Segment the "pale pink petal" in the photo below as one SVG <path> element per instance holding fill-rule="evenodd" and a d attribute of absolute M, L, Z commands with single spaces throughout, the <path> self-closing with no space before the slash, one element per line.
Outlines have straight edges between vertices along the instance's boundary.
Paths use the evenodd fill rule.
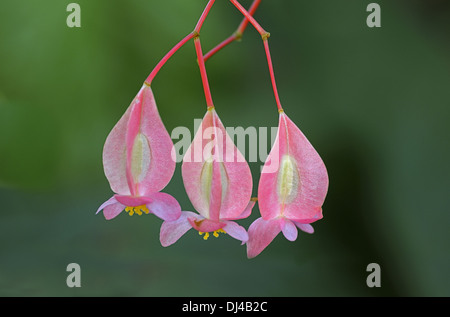
<path fill-rule="evenodd" d="M 211 140 L 209 139 L 203 139 L 204 130 L 212 126 L 212 115 L 211 111 L 207 111 L 198 130 L 195 135 L 193 141 L 186 152 L 182 164 L 182 178 L 186 192 L 192 204 L 199 214 L 206 218 L 209 218 L 210 185 L 206 182 L 212 178 L 212 164 L 210 161 L 206 162 L 203 153 L 204 149 Z"/>
<path fill-rule="evenodd" d="M 106 139 L 103 150 L 103 160 L 104 172 L 110 184 L 110 186 L 113 192 L 123 195 L 131 195 L 127 180 L 126 169 L 126 136 L 127 126 L 132 106 L 135 101 L 133 101 L 131 105 L 127 110 L 111 131 Z"/>
<path fill-rule="evenodd" d="M 126 138 L 126 172 L 127 180 L 131 195 L 136 196 L 138 195 L 138 187 L 139 179 L 134 179 L 139 177 L 139 175 L 132 175 L 137 173 L 131 172 L 139 167 L 140 169 L 146 168 L 148 169 L 151 158 L 151 153 L 146 153 L 148 154 L 145 161 L 143 157 L 139 157 L 138 159 L 134 159 L 133 154 L 134 147 L 136 142 L 136 138 L 140 131 L 140 125 L 142 118 L 142 102 L 144 85 L 141 90 L 135 98 L 131 106 L 130 107 L 131 109 L 127 125 Z M 144 142 L 148 143 L 143 145 L 149 147 L 148 140 L 142 138 Z M 144 167 L 143 166 L 144 164 L 148 164 Z M 143 146 L 141 142 L 140 146 Z"/>
<path fill-rule="evenodd" d="M 221 169 L 220 165 L 221 163 L 214 159 L 212 163 L 212 168 L 211 187 L 210 192 L 209 215 L 209 219 L 216 221 L 219 221 L 220 217 L 221 208 L 222 202 L 222 193 L 223 187 L 221 173 Z"/>
<path fill-rule="evenodd" d="M 172 177 L 175 170 L 176 163 L 173 159 L 171 153 L 173 147 L 173 143 L 170 136 L 163 123 L 158 112 L 155 99 L 150 86 L 144 85 L 142 100 L 142 114 L 140 124 L 140 133 L 144 135 L 147 140 L 150 147 L 151 158 L 150 159 L 150 165 L 142 180 L 139 183 L 139 194 L 143 196 L 147 196 L 152 193 L 160 191 L 168 184 Z"/>
<path fill-rule="evenodd" d="M 311 224 L 305 224 L 297 222 L 294 222 L 297 227 L 301 230 L 307 233 L 312 234 L 314 233 L 314 229 Z"/>
<path fill-rule="evenodd" d="M 182 236 L 189 230 L 192 228 L 192 227 L 188 220 L 188 217 L 195 217 L 199 216 L 192 212 L 182 212 L 180 216 L 177 220 L 173 221 L 164 221 L 161 226 L 160 235 L 160 241 L 163 247 L 169 246 L 175 243 Z"/>
<path fill-rule="evenodd" d="M 117 203 L 117 201 L 115 197 L 116 196 L 113 196 L 101 205 L 96 212 L 96 214 L 97 214 L 106 207 L 113 204 Z"/>
<path fill-rule="evenodd" d="M 139 189 L 138 184 L 143 176 L 143 171 L 148 170 L 150 165 L 151 157 L 150 145 L 147 138 L 141 133 L 140 135 L 142 116 L 142 107 L 145 84 L 134 100 L 134 102 L 131 107 L 130 117 L 129 117 L 127 126 L 126 143 L 126 159 L 127 157 L 126 167 L 128 186 L 130 189 L 131 195 L 135 196 L 139 196 Z M 134 154 L 139 151 L 138 155 Z M 144 153 L 146 149 L 148 153 Z"/>
<path fill-rule="evenodd" d="M 273 240 L 281 231 L 280 219 L 266 220 L 262 218 L 258 218 L 251 224 L 248 231 L 249 239 L 247 242 L 247 255 L 249 259 L 255 257 L 263 251 Z"/>
<path fill-rule="evenodd" d="M 103 152 L 103 162 L 105 174 L 113 191 L 118 194 L 123 195 L 144 196 L 148 194 L 162 190 L 170 180 L 175 169 L 175 162 L 172 158 L 171 153 L 173 145 L 172 141 L 162 122 L 156 107 L 156 103 L 150 87 L 144 84 L 123 116 L 108 135 Z"/>
<path fill-rule="evenodd" d="M 323 161 L 310 143 L 294 123 L 287 117 L 285 113 L 281 112 L 276 140 L 261 174 L 258 192 L 259 203 L 261 214 L 264 219 L 270 219 L 282 215 L 289 219 L 304 222 L 314 222 L 322 217 L 321 210 L 328 188 L 328 175 Z M 281 179 L 286 175 L 287 186 L 280 186 L 284 184 Z M 280 170 L 286 167 L 289 172 L 284 173 Z M 284 192 L 280 192 L 280 188 L 284 188 Z"/>
<path fill-rule="evenodd" d="M 103 209 L 103 212 L 105 219 L 109 220 L 114 218 L 117 216 L 124 210 L 125 206 L 119 203 L 115 203 L 107 206 Z"/>
<path fill-rule="evenodd" d="M 214 221 L 200 216 L 201 217 L 189 217 L 188 220 L 192 227 L 198 231 L 201 232 L 211 232 L 216 231 L 223 228 L 226 224 L 225 222 Z"/>
<path fill-rule="evenodd" d="M 150 212 L 154 214 L 161 219 L 168 221 L 172 221 L 176 220 L 180 217 L 181 213 L 181 208 L 177 200 L 172 196 L 166 193 L 161 192 L 157 192 L 147 196 L 151 201 L 151 202 L 146 205 Z"/>
<path fill-rule="evenodd" d="M 258 204 L 262 218 L 268 220 L 280 216 L 281 212 L 281 208 L 277 193 L 277 180 L 280 158 L 280 128 L 278 128 L 277 134 L 274 143 L 261 172 L 258 188 Z"/>
<path fill-rule="evenodd" d="M 298 170 L 300 177 L 301 188 L 297 197 L 291 203 L 287 204 L 283 214 L 290 219 L 310 219 L 314 221 L 322 218 L 321 208 L 324 202 L 328 188 L 328 176 L 326 168 L 321 158 L 317 152 L 300 130 L 283 112 L 280 116 L 280 126 L 283 121 L 288 137 L 287 152 L 296 159 Z"/>
<path fill-rule="evenodd" d="M 253 208 L 255 205 L 257 200 L 252 198 L 249 202 L 247 206 L 244 210 L 241 215 L 235 218 L 230 219 L 226 218 L 222 218 L 222 220 L 232 220 L 243 219 L 249 217 L 251 213 Z"/>
<path fill-rule="evenodd" d="M 232 237 L 243 242 L 241 243 L 244 244 L 248 241 L 249 237 L 247 232 L 244 227 L 243 227 L 232 221 L 228 221 L 224 222 L 226 223 L 225 227 L 223 227 L 223 230 Z"/>
<path fill-rule="evenodd" d="M 287 240 L 291 241 L 295 241 L 296 240 L 298 235 L 298 231 L 294 223 L 291 221 L 287 219 L 283 219 L 283 221 L 281 224 L 283 234 Z"/>
<path fill-rule="evenodd" d="M 138 197 L 119 195 L 114 195 L 115 199 L 122 204 L 129 207 L 134 207 L 144 205 L 146 205 L 152 201 L 152 199 L 148 197 L 136 196 Z"/>
<path fill-rule="evenodd" d="M 130 107 L 132 108 L 129 117 L 127 126 L 126 143 L 126 172 L 131 194 L 137 196 L 139 195 L 144 196 L 162 190 L 170 180 L 175 169 L 175 161 L 172 159 L 171 152 L 173 145 L 172 141 L 159 115 L 151 88 L 144 84 L 141 90 Z"/>
<path fill-rule="evenodd" d="M 215 213 L 220 204 L 220 219 L 236 219 L 241 215 L 247 206 L 251 196 L 252 188 L 252 179 L 249 167 L 245 159 L 235 146 L 225 129 L 214 109 L 209 108 L 196 135 L 183 160 L 182 171 L 183 179 L 186 191 L 195 209 L 206 218 L 216 219 Z M 216 181 L 220 170 L 220 184 Z M 214 175 L 216 183 L 212 181 Z M 220 195 L 220 201 L 216 201 Z M 212 203 L 214 208 L 210 209 Z"/>
<path fill-rule="evenodd" d="M 99 207 L 96 213 L 96 214 L 102 210 L 103 210 L 103 214 L 106 219 L 109 220 L 116 217 L 119 214 L 124 210 L 125 206 L 118 202 L 114 196 L 113 196 Z"/>
<path fill-rule="evenodd" d="M 218 135 L 222 137 L 222 141 L 217 143 L 220 148 L 218 153 L 223 164 L 222 171 L 222 203 L 220 213 L 220 219 L 243 219 L 242 215 L 248 206 L 252 194 L 253 186 L 253 180 L 249 166 L 244 157 L 235 145 L 215 111 L 213 109 L 214 122 L 218 132 Z"/>

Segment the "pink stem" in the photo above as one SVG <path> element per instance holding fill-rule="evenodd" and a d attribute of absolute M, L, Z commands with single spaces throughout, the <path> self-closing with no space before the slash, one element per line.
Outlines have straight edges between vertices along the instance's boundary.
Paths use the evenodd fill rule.
<path fill-rule="evenodd" d="M 230 0 L 233 4 L 246 18 L 255 28 L 261 35 L 262 36 L 264 37 L 267 32 L 265 31 L 253 17 L 237 0 Z"/>
<path fill-rule="evenodd" d="M 202 14 L 194 30 L 195 36 L 194 41 L 201 77 L 205 95 L 207 105 L 207 109 L 214 108 L 212 97 L 208 80 L 206 71 L 205 62 L 203 55 L 199 34 L 205 20 L 211 9 L 213 4 L 214 4 L 215 0 L 210 0 L 207 5 Z"/>
<path fill-rule="evenodd" d="M 275 79 L 274 71 L 269 48 L 268 41 L 266 38 L 265 40 L 263 40 L 265 50 L 267 58 L 268 64 L 271 80 L 272 85 L 276 102 L 279 112 L 283 111 L 280 100 L 276 84 Z"/>
<path fill-rule="evenodd" d="M 253 17 L 250 13 L 246 11 L 244 7 L 236 0 L 230 0 L 235 6 L 246 18 L 255 28 L 260 34 L 263 40 L 266 55 L 268 64 L 271 81 L 277 106 L 279 112 L 283 111 L 280 100 L 276 84 L 272 61 L 271 57 L 268 43 L 268 39 L 271 33 L 266 32 L 261 26 Z"/>
<path fill-rule="evenodd" d="M 206 54 L 205 53 L 204 60 L 206 61 L 223 48 L 234 41 L 238 38 L 235 33 L 233 35 L 229 37 L 225 40 L 219 44 Z"/>
<path fill-rule="evenodd" d="M 249 21 L 245 16 L 244 18 L 235 32 L 229 37 L 215 47 L 204 56 L 205 61 L 206 61 L 223 48 L 236 40 L 239 40 L 242 36 L 245 30 L 248 25 Z M 261 1 L 262 0 L 255 0 L 252 4 L 248 11 L 250 13 L 249 14 L 253 15 L 258 7 Z"/>
<path fill-rule="evenodd" d="M 253 16 L 261 2 L 261 0 L 255 0 L 252 4 L 248 11 L 248 13 L 252 16 Z M 246 18 L 244 18 L 244 19 L 239 26 L 236 32 L 242 34 L 245 30 L 249 22 L 250 21 Z"/>
<path fill-rule="evenodd" d="M 146 85 L 150 86 L 154 78 L 162 67 L 172 56 L 178 50 L 191 39 L 197 37 L 204 22 L 211 8 L 215 1 L 216 0 L 210 0 L 207 5 L 202 14 L 193 32 L 189 34 L 182 40 L 171 49 L 156 66 L 152 71 L 145 81 Z"/>
<path fill-rule="evenodd" d="M 190 40 L 195 37 L 196 34 L 193 32 L 188 35 L 171 49 L 156 66 L 152 71 L 145 81 L 146 85 L 150 86 L 154 78 L 162 67 L 172 56 L 179 49 Z"/>
<path fill-rule="evenodd" d="M 205 95 L 208 110 L 209 109 L 214 107 L 214 105 L 212 99 L 211 93 L 207 76 L 204 58 L 200 41 L 200 38 L 197 36 L 194 40 L 195 47 L 199 66 Z"/>
<path fill-rule="evenodd" d="M 215 1 L 216 0 L 210 0 L 207 5 L 202 14 L 194 30 L 194 32 L 200 33 L 200 29 L 201 29 L 203 24 L 206 19 L 206 18 L 210 11 Z"/>

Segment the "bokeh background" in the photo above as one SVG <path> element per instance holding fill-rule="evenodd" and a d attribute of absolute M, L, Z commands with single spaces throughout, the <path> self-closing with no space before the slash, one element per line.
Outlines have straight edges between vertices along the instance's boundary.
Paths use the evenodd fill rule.
<path fill-rule="evenodd" d="M 130 217 L 124 213 L 110 222 L 94 212 L 112 193 L 103 172 L 101 157 L 104 141 L 141 86 L 144 80 L 165 53 L 193 29 L 207 0 L 128 1 L 81 0 L 81 28 L 68 28 L 66 7 L 71 1 L 1 0 L 0 5 L 0 296 L 450 296 L 450 223 L 450 1 L 440 0 L 380 0 L 382 28 L 368 28 L 366 22 L 368 1 L 341 0 L 263 1 L 254 17 L 271 33 L 270 44 L 280 96 L 285 110 L 320 153 L 329 171 L 330 189 L 324 205 L 324 218 L 315 224 L 315 235 L 300 233 L 297 242 L 289 242 L 281 235 L 257 258 L 248 261 L 244 245 L 225 235 L 205 241 L 192 230 L 174 245 L 164 249 L 159 242 L 160 219 L 152 216 Z M 206 63 L 216 108 L 225 126 L 277 126 L 277 114 L 261 40 L 256 31 L 249 26 L 241 42 L 232 44 Z M 193 119 L 203 117 L 206 109 L 193 43 L 188 43 L 165 65 L 152 84 L 160 114 L 169 132 L 181 125 L 193 130 Z M 205 51 L 232 34 L 243 17 L 227 0 L 217 0 L 202 30 L 202 43 Z M 184 210 L 193 210 L 182 185 L 180 164 L 165 191 L 177 197 Z M 81 288 L 66 287 L 66 266 L 73 261 L 81 266 Z M 381 288 L 366 287 L 366 266 L 373 262 L 381 265 Z M 255 196 L 261 162 L 252 162 Z M 250 218 L 239 222 L 246 227 L 260 215 L 257 207 Z M 241 0 L 247 8 L 251 0 Z"/>

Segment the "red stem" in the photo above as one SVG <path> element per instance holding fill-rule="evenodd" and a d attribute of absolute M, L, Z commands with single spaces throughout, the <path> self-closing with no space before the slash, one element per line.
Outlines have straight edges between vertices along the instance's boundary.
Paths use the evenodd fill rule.
<path fill-rule="evenodd" d="M 154 78 L 165 63 L 171 58 L 173 54 L 177 51 L 185 44 L 190 40 L 198 36 L 201 28 L 211 8 L 215 1 L 216 0 L 210 0 L 204 10 L 193 32 L 192 32 L 183 39 L 171 49 L 155 67 L 145 81 L 146 85 L 150 86 Z"/>
<path fill-rule="evenodd" d="M 202 14 L 194 30 L 194 32 L 200 33 L 200 29 L 201 29 L 203 24 L 206 19 L 206 18 L 210 11 L 215 1 L 216 0 L 210 0 L 207 5 Z"/>
<path fill-rule="evenodd" d="M 219 44 L 206 54 L 204 56 L 204 60 L 206 61 L 219 51 L 229 44 L 236 40 L 238 38 L 235 33 L 233 35 L 229 37 L 225 40 Z"/>
<path fill-rule="evenodd" d="M 242 36 L 245 30 L 248 25 L 249 21 L 245 16 L 244 18 L 235 32 L 229 37 L 215 47 L 204 56 L 205 61 L 206 61 L 223 48 L 233 42 L 240 39 Z M 248 11 L 250 13 L 249 14 L 253 15 L 261 2 L 261 0 L 254 0 L 254 1 Z"/>
<path fill-rule="evenodd" d="M 266 32 L 261 26 L 253 17 L 250 13 L 246 11 L 244 7 L 236 0 L 230 0 L 235 6 L 246 18 L 255 28 L 260 34 L 263 40 L 266 55 L 268 64 L 271 81 L 278 110 L 283 111 L 280 100 L 276 84 L 272 61 L 271 57 L 268 43 L 268 39 L 271 33 Z"/>
<path fill-rule="evenodd" d="M 195 33 L 193 32 L 188 35 L 171 49 L 156 66 L 152 71 L 145 81 L 145 84 L 149 86 L 151 85 L 152 81 L 156 75 L 162 67 L 172 56 L 179 49 L 190 40 L 195 37 Z"/>
<path fill-rule="evenodd" d="M 269 71 L 275 99 L 276 101 L 277 107 L 279 111 L 283 111 L 280 100 L 276 84 L 275 79 L 274 71 L 269 48 L 268 41 L 269 40 L 265 39 L 263 41 L 266 54 L 268 63 Z"/>
<path fill-rule="evenodd" d="M 203 55 L 199 34 L 205 20 L 211 9 L 213 4 L 214 4 L 215 0 L 210 0 L 207 5 L 202 14 L 194 30 L 195 36 L 194 41 L 201 77 L 205 95 L 207 105 L 207 109 L 214 108 L 212 97 L 206 71 L 205 62 Z"/>
<path fill-rule="evenodd" d="M 197 36 L 194 40 L 195 47 L 199 66 L 205 95 L 208 110 L 209 109 L 214 107 L 214 105 L 212 99 L 211 93 L 207 76 L 204 58 L 200 41 L 200 38 Z"/>
<path fill-rule="evenodd" d="M 230 0 L 233 4 L 246 18 L 255 28 L 261 35 L 262 37 L 266 36 L 267 33 L 259 24 L 247 10 L 236 0 Z"/>
<path fill-rule="evenodd" d="M 252 4 L 248 11 L 248 12 L 252 17 L 254 14 L 261 2 L 261 0 L 255 0 Z M 237 30 L 237 32 L 242 34 L 245 30 L 249 22 L 250 21 L 246 18 L 244 18 L 244 19 L 239 26 Z"/>

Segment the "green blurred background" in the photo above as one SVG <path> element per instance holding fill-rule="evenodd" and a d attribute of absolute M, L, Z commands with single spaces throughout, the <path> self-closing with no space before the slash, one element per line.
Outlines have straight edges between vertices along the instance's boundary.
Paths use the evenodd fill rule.
<path fill-rule="evenodd" d="M 450 144 L 450 1 L 441 0 L 379 0 L 382 28 L 368 28 L 366 22 L 368 1 L 356 0 L 264 0 L 254 17 L 271 33 L 270 44 L 281 100 L 286 111 L 320 153 L 329 171 L 330 187 L 324 206 L 324 218 L 315 224 L 315 235 L 300 233 L 296 242 L 289 242 L 281 235 L 256 259 L 247 260 L 245 247 L 227 235 L 203 241 L 193 229 L 174 245 L 164 249 L 159 242 L 160 219 L 152 216 L 132 217 L 122 214 L 110 222 L 94 212 L 112 193 L 103 172 L 101 157 L 104 141 L 141 86 L 144 80 L 165 53 L 193 29 L 207 0 L 128 1 L 81 0 L 81 28 L 66 27 L 66 7 L 71 1 L 1 0 L 0 11 L 0 296 L 450 296 L 450 233 Z M 206 63 L 216 108 L 225 126 L 277 126 L 277 114 L 261 39 L 255 30 L 249 27 L 241 42 L 232 44 Z M 160 114 L 169 132 L 179 125 L 193 130 L 193 118 L 202 118 L 206 109 L 193 43 L 188 43 L 165 65 L 152 84 Z M 229 1 L 217 0 L 202 30 L 202 42 L 205 52 L 234 32 L 242 17 Z M 176 196 L 184 210 L 193 210 L 183 187 L 179 163 L 171 182 L 164 191 Z M 66 287 L 66 266 L 73 261 L 81 266 L 81 288 Z M 366 287 L 366 266 L 373 261 L 381 266 L 381 288 Z M 261 162 L 250 163 L 256 191 Z M 260 215 L 257 207 L 250 218 L 239 222 L 246 227 Z M 246 8 L 252 1 L 241 0 Z"/>

